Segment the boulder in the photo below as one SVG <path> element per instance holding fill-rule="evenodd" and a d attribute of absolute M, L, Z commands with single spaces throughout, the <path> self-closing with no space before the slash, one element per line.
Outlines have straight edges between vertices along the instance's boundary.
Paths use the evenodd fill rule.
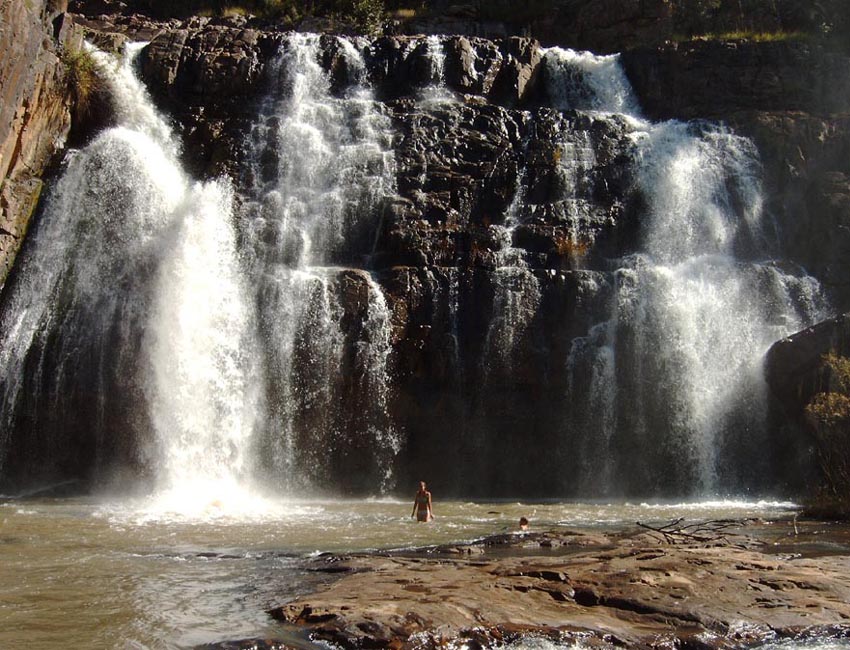
<path fill-rule="evenodd" d="M 846 356 L 850 356 L 850 312 L 840 316 L 824 321 L 776 342 L 769 350 L 766 357 L 766 375 L 769 386 L 790 417 L 797 419 L 801 418 L 805 408 L 814 394 L 824 389 L 823 356 L 830 353 Z"/>
<path fill-rule="evenodd" d="M 312 637 L 349 650 L 365 648 L 432 648 L 461 644 L 473 647 L 509 646 L 525 638 L 594 647 L 618 646 L 639 648 L 676 647 L 718 649 L 757 645 L 783 638 L 795 639 L 840 637 L 850 610 L 848 604 L 850 558 L 839 553 L 831 557 L 804 557 L 786 552 L 797 543 L 784 542 L 782 555 L 772 550 L 771 541 L 788 535 L 789 522 L 760 525 L 755 536 L 739 535 L 740 526 L 727 521 L 731 537 L 662 543 L 663 537 L 633 532 L 616 535 L 565 533 L 527 533 L 489 537 L 475 544 L 437 548 L 409 557 L 365 555 L 337 559 L 338 580 L 270 610 L 271 617 L 306 631 Z M 481 559 L 468 557 L 499 546 L 498 551 Z"/>

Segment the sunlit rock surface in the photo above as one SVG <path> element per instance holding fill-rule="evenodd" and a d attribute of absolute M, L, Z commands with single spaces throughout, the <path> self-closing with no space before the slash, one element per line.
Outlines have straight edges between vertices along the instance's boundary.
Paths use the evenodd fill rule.
<path fill-rule="evenodd" d="M 71 125 L 71 91 L 60 55 L 63 48 L 78 49 L 81 45 L 81 33 L 73 28 L 65 13 L 67 2 L 4 2 L 0 9 L 0 287 L 4 282 L 18 251 L 38 202 L 42 187 L 41 177 L 52 157 L 63 145 Z"/>
<path fill-rule="evenodd" d="M 362 556 L 318 559 L 316 564 L 342 576 L 333 585 L 271 610 L 273 617 L 306 628 L 316 638 L 349 648 L 437 647 L 445 643 L 496 644 L 528 637 L 544 638 L 560 644 L 576 642 L 593 646 L 657 647 L 661 645 L 721 648 L 739 644 L 752 645 L 781 638 L 829 637 L 830 632 L 840 636 L 850 614 L 847 556 L 804 558 L 786 553 L 794 545 L 791 539 L 780 554 L 771 553 L 758 538 L 766 532 L 768 540 L 783 532 L 764 530 L 742 538 L 734 525 L 724 539 L 665 542 L 659 534 L 532 534 L 486 539 L 480 544 L 432 550 L 428 556 L 400 557 Z M 506 548 L 523 554 L 505 558 Z M 501 556 L 487 555 L 497 548 Z"/>

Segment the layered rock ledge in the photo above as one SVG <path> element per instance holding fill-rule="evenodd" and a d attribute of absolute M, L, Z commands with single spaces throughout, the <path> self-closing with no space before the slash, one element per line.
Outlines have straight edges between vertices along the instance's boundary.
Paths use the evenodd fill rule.
<path fill-rule="evenodd" d="M 789 637 L 848 635 L 850 629 L 850 555 L 845 553 L 826 557 L 803 557 L 798 551 L 811 542 L 815 526 L 784 522 L 772 524 L 761 523 L 742 536 L 740 528 L 716 539 L 665 543 L 662 536 L 637 530 L 614 534 L 566 532 L 500 536 L 475 544 L 404 557 L 373 555 L 319 558 L 316 569 L 336 572 L 343 577 L 319 593 L 306 595 L 270 611 L 273 617 L 308 631 L 314 640 L 328 641 L 345 648 L 431 648 L 462 641 L 474 648 L 509 641 L 528 635 L 559 641 L 579 639 L 590 646 L 710 648 L 723 648 Z"/>
<path fill-rule="evenodd" d="M 739 39 L 672 42 L 636 47 L 623 40 L 621 61 L 645 115 L 654 120 L 708 120 L 725 123 L 755 142 L 763 166 L 764 208 L 772 217 L 786 254 L 827 286 L 841 311 L 850 303 L 850 286 L 847 282 L 848 147 L 850 128 L 846 100 L 850 86 L 846 54 L 815 41 L 790 37 L 773 42 Z M 469 215 L 488 220 L 504 211 L 513 193 L 521 147 L 528 146 L 536 157 L 530 177 L 535 202 L 550 203 L 552 148 L 535 144 L 556 142 L 563 125 L 551 118 L 528 144 L 530 130 L 525 113 L 549 104 L 540 42 L 529 38 L 507 37 L 492 41 L 472 36 L 440 36 L 445 59 L 445 85 L 466 105 L 463 111 L 422 124 L 411 98 L 432 80 L 427 43 L 413 36 L 389 35 L 375 39 L 366 54 L 370 81 L 400 133 L 399 194 L 414 205 L 393 205 L 396 218 L 412 238 L 407 248 L 416 248 L 412 260 L 394 233 L 378 247 L 388 249 L 377 265 L 416 264 L 444 243 L 445 233 L 421 233 L 408 225 L 460 215 L 460 229 L 469 232 Z M 238 176 L 245 138 L 261 102 L 278 79 L 270 73 L 286 33 L 282 25 L 265 24 L 242 17 L 156 21 L 138 16 L 74 16 L 94 41 L 105 47 L 123 38 L 151 40 L 142 58 L 143 76 L 157 102 L 175 118 L 182 134 L 187 167 L 199 177 Z M 605 217 L 580 236 L 597 242 L 593 252 L 618 255 L 634 241 L 630 201 L 613 209 L 609 195 L 628 188 L 629 178 L 615 178 L 606 170 L 599 214 Z M 341 92 L 351 80 L 335 37 L 323 37 L 322 64 L 333 77 L 334 92 Z M 544 246 L 547 252 L 557 251 L 564 232 L 556 209 L 533 216 L 545 227 L 555 226 L 559 235 L 540 241 L 539 233 L 532 233 L 532 249 Z M 419 177 L 422 161 L 408 155 L 404 146 L 431 156 L 425 187 L 413 187 L 406 177 Z M 599 159 L 617 164 L 618 147 L 601 142 Z M 466 152 L 460 142 L 469 142 L 467 129 L 480 133 L 481 146 Z M 446 161 L 473 161 L 468 170 L 444 169 Z M 564 47 L 590 47 L 579 38 L 562 41 Z M 469 248 L 493 248 L 479 237 L 473 236 Z M 609 235 L 597 239 L 600 228 Z"/>

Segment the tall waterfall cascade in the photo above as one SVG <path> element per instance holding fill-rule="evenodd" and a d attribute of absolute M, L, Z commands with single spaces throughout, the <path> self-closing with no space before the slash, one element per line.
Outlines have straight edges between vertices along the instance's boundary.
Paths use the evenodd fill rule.
<path fill-rule="evenodd" d="M 100 467 L 115 456 L 143 468 L 159 491 L 195 492 L 200 495 L 223 494 L 250 475 L 249 453 L 257 399 L 254 324 L 237 258 L 231 207 L 232 191 L 227 182 L 194 183 L 181 169 L 170 128 L 154 109 L 131 66 L 140 46 L 130 46 L 123 63 L 92 49 L 115 98 L 118 125 L 101 133 L 87 147 L 70 155 L 66 168 L 51 196 L 3 311 L 3 332 L 14 332 L 0 342 L 3 365 L 2 394 L 4 435 L 16 430 L 29 436 L 18 447 L 57 463 L 73 462 L 73 456 L 91 454 L 93 470 L 120 477 L 122 467 Z M 69 445 L 66 440 L 89 435 L 88 427 L 95 427 L 94 447 L 84 438 Z"/>
<path fill-rule="evenodd" d="M 774 341 L 828 315 L 828 309 L 817 281 L 803 273 L 789 274 L 773 261 L 780 253 L 775 226 L 763 209 L 758 155 L 751 142 L 717 125 L 668 122 L 654 124 L 643 120 L 616 56 L 598 56 L 554 48 L 545 54 L 547 81 L 559 107 L 592 111 L 600 119 L 619 115 L 631 123 L 632 159 L 637 186 L 647 204 L 641 220 L 639 251 L 615 262 L 614 285 L 608 316 L 575 341 L 567 362 L 573 376 L 567 398 L 584 431 L 584 479 L 594 494 L 635 489 L 618 483 L 616 476 L 629 476 L 629 481 L 652 485 L 659 465 L 667 466 L 669 474 L 683 474 L 699 494 L 713 494 L 745 485 L 734 457 L 759 458 L 758 449 L 769 447 L 766 429 L 766 390 L 761 365 L 764 354 Z M 618 457 L 611 449 L 626 437 L 636 454 Z M 586 162 L 580 157 L 573 165 L 580 171 Z M 763 469 L 756 464 L 743 471 L 757 472 Z"/>
<path fill-rule="evenodd" d="M 392 485 L 392 460 L 400 449 L 401 439 L 387 413 L 389 393 L 389 312 L 381 289 L 364 268 L 371 253 L 382 200 L 394 192 L 394 158 L 390 147 L 388 118 L 381 113 L 368 84 L 362 52 L 351 40 L 336 40 L 351 81 L 341 97 L 332 95 L 330 75 L 320 66 L 320 36 L 293 34 L 283 43 L 273 76 L 279 86 L 270 96 L 251 135 L 253 186 L 246 216 L 251 233 L 251 274 L 257 279 L 255 299 L 264 349 L 269 352 L 265 410 L 265 432 L 260 441 L 264 458 L 288 490 L 332 484 L 343 475 L 383 489 Z M 346 461 L 354 449 L 371 449 L 372 467 L 358 467 L 355 475 Z"/>
<path fill-rule="evenodd" d="M 829 306 L 817 281 L 783 258 L 780 233 L 764 208 L 759 155 L 752 142 L 718 124 L 646 121 L 618 58 L 556 48 L 542 50 L 543 105 L 516 109 L 492 105 L 451 88 L 446 38 L 410 37 L 392 56 L 427 69 L 425 84 L 387 90 L 375 63 L 380 43 L 366 39 L 289 33 L 266 68 L 267 91 L 257 108 L 234 177 L 197 182 L 186 173 L 171 125 L 155 108 L 133 64 L 142 45 L 131 45 L 121 62 L 93 49 L 114 98 L 116 122 L 80 150 L 69 152 L 0 302 L 0 491 L 61 481 L 152 491 L 171 507 L 225 505 L 261 490 L 277 495 L 385 493 L 433 476 L 463 496 L 705 496 L 765 490 L 773 484 L 762 360 L 771 343 L 828 315 Z M 461 187 L 452 171 L 475 166 L 463 156 L 486 148 L 492 132 L 498 145 L 479 187 Z M 470 61 L 469 88 L 510 58 L 497 49 Z M 461 133 L 465 127 L 473 143 L 439 141 L 436 132 Z"/>

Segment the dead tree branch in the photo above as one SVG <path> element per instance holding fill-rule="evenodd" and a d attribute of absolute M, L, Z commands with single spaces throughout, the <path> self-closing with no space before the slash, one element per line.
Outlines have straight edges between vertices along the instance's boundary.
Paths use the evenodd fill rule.
<path fill-rule="evenodd" d="M 698 543 L 710 545 L 736 545 L 746 541 L 750 545 L 754 540 L 743 534 L 731 532 L 745 524 L 748 520 L 719 519 L 693 523 L 684 524 L 684 518 L 679 518 L 667 524 L 661 526 L 657 526 L 636 522 L 639 527 L 648 530 L 661 540 L 669 544 L 682 543 Z"/>

